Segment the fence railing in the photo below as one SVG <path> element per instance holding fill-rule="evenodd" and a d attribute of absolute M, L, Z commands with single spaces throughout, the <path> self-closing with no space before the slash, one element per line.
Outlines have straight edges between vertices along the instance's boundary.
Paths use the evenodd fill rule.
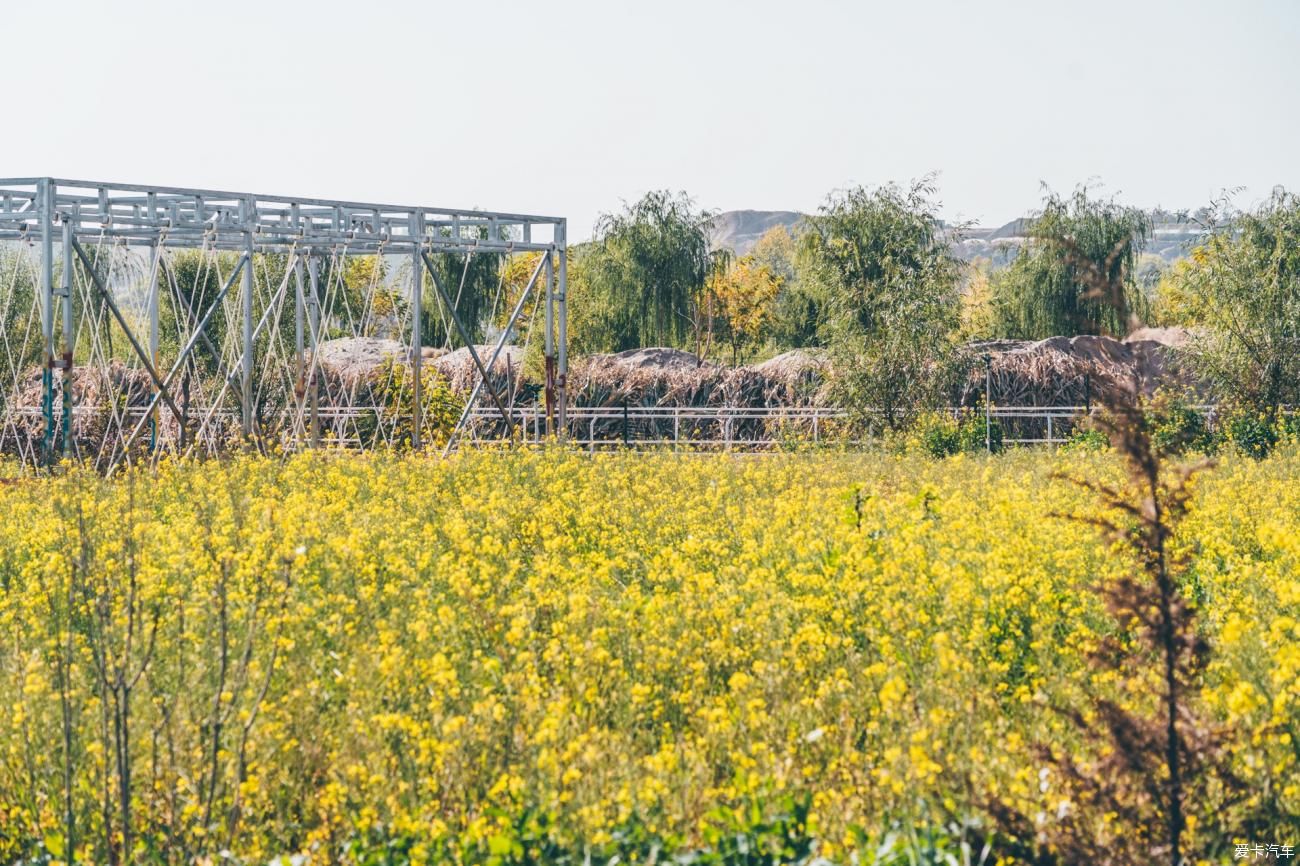
<path fill-rule="evenodd" d="M 568 410 L 567 429 L 569 443 L 592 450 L 625 446 L 655 446 L 765 449 L 801 442 L 819 443 L 828 440 L 853 443 L 862 441 L 851 436 L 850 413 L 838 407 L 614 407 L 573 407 Z M 988 416 L 1002 431 L 1001 441 L 1007 445 L 1064 444 L 1080 420 L 1097 410 L 1094 406 L 999 407 L 989 408 Z M 505 434 L 501 417 L 494 407 L 476 407 L 470 414 L 466 443 L 501 441 Z M 541 407 L 515 407 L 512 418 L 525 445 L 546 439 L 546 412 Z M 965 412 L 978 423 L 985 417 L 984 409 L 956 408 L 944 410 L 955 417 Z"/>
<path fill-rule="evenodd" d="M 666 447 L 699 449 L 764 450 L 809 443 L 865 444 L 865 439 L 847 411 L 837 407 L 678 407 L 610 406 L 604 407 L 569 407 L 566 428 L 569 443 L 592 451 L 621 447 Z M 993 406 L 987 411 L 989 421 L 997 425 L 1004 445 L 1059 445 L 1069 441 L 1080 421 L 1099 410 L 1097 406 Z M 398 415 L 382 407 L 320 407 L 321 444 L 334 447 L 355 448 L 366 447 L 359 435 L 359 421 L 378 429 L 369 437 L 379 443 L 386 428 L 401 423 Z M 495 406 L 473 408 L 460 443 L 469 446 L 507 441 L 504 421 Z M 222 435 L 232 435 L 238 424 L 238 412 L 224 407 L 195 410 L 195 416 L 207 417 L 205 442 L 194 443 L 200 452 L 220 450 Z M 545 442 L 548 436 L 545 408 L 534 406 L 515 406 L 511 411 L 517 441 L 527 445 Z M 11 451 L 18 440 L 16 421 L 38 421 L 39 409 L 10 407 L 0 413 L 0 451 Z M 294 430 L 306 423 L 300 411 L 275 412 L 260 420 L 267 430 Z M 135 424 L 144 413 L 141 407 L 123 407 L 112 420 L 118 425 Z M 943 410 L 954 417 L 964 415 L 978 426 L 986 416 L 983 409 L 966 407 Z M 1191 406 L 1203 414 L 1210 428 L 1215 424 L 1216 406 Z M 94 415 L 91 409 L 74 409 L 76 417 Z"/>

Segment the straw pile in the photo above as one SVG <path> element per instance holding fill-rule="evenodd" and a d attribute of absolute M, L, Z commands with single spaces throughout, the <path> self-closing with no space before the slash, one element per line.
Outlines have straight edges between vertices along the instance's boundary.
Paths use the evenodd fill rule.
<path fill-rule="evenodd" d="M 1132 339 L 1123 342 L 1102 336 L 1071 337 L 1054 337 L 1039 341 L 996 341 L 968 344 L 965 353 L 969 372 L 961 386 L 958 402 L 963 405 L 973 405 L 983 400 L 986 384 L 982 356 L 990 355 L 991 379 L 990 399 L 997 406 L 1056 406 L 1079 405 L 1134 394 L 1149 395 L 1160 385 L 1191 382 L 1179 366 L 1170 345 L 1150 339 Z"/>
<path fill-rule="evenodd" d="M 111 427 L 117 435 L 126 435 L 116 430 L 124 424 L 119 414 L 123 407 L 146 408 L 152 397 L 152 384 L 148 373 L 142 369 L 130 367 L 118 360 L 113 360 L 103 367 L 74 366 L 72 376 L 72 402 L 77 408 L 86 407 L 92 410 L 74 413 L 71 432 L 75 451 L 84 454 L 97 454 Z M 43 410 L 43 381 L 41 367 L 29 368 L 6 397 L 3 407 L 6 416 L 3 450 L 27 453 L 39 448 L 45 433 Z M 57 420 L 62 414 L 62 371 L 55 371 L 54 412 Z"/>
<path fill-rule="evenodd" d="M 755 366 L 729 368 L 707 361 L 687 351 L 664 347 L 653 347 L 575 359 L 569 371 L 570 405 L 588 407 L 693 407 L 734 406 L 749 407 L 817 405 L 823 394 L 827 362 L 818 350 L 792 350 Z M 326 379 L 352 387 L 370 380 L 386 361 L 406 362 L 410 349 L 398 341 L 369 338 L 346 338 L 322 343 L 319 352 Z M 481 376 L 467 347 L 450 352 L 425 348 L 426 364 L 442 374 L 456 393 L 469 393 Z M 519 387 L 524 360 L 522 347 L 505 345 L 489 374 L 499 392 L 508 386 Z M 488 362 L 494 347 L 487 344 L 474 346 L 483 364 Z"/>
<path fill-rule="evenodd" d="M 807 352 L 791 352 L 760 365 L 729 368 L 714 364 L 682 350 L 659 347 L 612 354 L 593 355 L 572 364 L 569 379 L 572 406 L 600 408 L 776 408 L 819 405 L 823 381 L 824 361 Z M 675 430 L 673 419 L 635 421 L 629 430 L 618 417 L 595 424 L 589 432 L 599 437 L 624 432 L 632 438 L 656 439 L 679 434 L 686 439 L 716 440 L 721 434 L 720 421 L 682 421 Z M 740 438 L 758 436 L 765 422 L 758 419 L 734 419 L 727 423 L 729 435 Z"/>
<path fill-rule="evenodd" d="M 825 363 L 807 352 L 790 352 L 756 366 L 728 368 L 703 360 L 691 353 L 671 348 L 650 348 L 612 354 L 594 355 L 576 362 L 571 368 L 569 380 L 573 405 L 597 407 L 704 407 L 725 406 L 753 408 L 775 406 L 815 406 Z"/>
<path fill-rule="evenodd" d="M 457 393 L 468 393 L 481 378 L 477 364 L 467 348 L 463 347 L 442 355 L 433 359 L 433 365 L 448 381 L 452 390 Z M 521 374 L 524 354 L 522 348 L 507 344 L 501 351 L 489 372 L 492 382 L 499 394 L 504 388 L 516 386 Z M 489 362 L 495 347 L 491 345 L 476 345 L 474 349 L 484 366 Z"/>

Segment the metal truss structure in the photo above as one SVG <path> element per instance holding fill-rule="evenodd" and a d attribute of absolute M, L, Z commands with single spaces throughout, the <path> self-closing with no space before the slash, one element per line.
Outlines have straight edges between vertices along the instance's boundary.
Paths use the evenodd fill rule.
<path fill-rule="evenodd" d="M 489 373 L 529 303 L 543 309 L 547 427 L 566 430 L 566 221 L 562 218 L 433 207 L 416 207 L 48 178 L 0 179 L 0 325 L 0 450 L 32 463 L 78 454 L 109 469 L 144 455 L 210 453 L 237 443 L 293 449 L 348 436 L 348 426 L 365 426 L 371 442 L 405 441 L 417 449 L 429 443 L 425 375 L 425 294 L 431 288 L 446 333 L 467 347 L 479 376 L 446 448 L 450 449 L 484 390 L 510 431 L 512 397 L 498 392 Z M 463 256 L 466 274 L 475 255 L 507 258 L 520 253 L 538 258 L 488 358 L 483 357 L 458 309 L 460 290 L 445 284 L 434 261 Z M 331 381 L 320 360 L 322 343 L 341 338 L 375 339 L 379 334 L 402 346 L 402 357 L 388 368 L 384 400 L 358 382 Z M 362 286 L 344 276 L 357 257 L 371 257 Z M 397 281 L 380 277 L 396 261 Z M 184 268 L 175 256 L 191 256 Z"/>

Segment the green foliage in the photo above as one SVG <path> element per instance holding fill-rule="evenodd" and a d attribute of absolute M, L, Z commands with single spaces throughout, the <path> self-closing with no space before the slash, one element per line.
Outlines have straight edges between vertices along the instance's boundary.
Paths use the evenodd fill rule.
<path fill-rule="evenodd" d="M 596 239 L 582 250 L 572 298 L 575 326 L 579 320 L 588 331 L 583 337 L 587 351 L 618 351 L 651 345 L 684 345 L 693 334 L 698 339 L 703 330 L 698 303 L 707 279 L 719 264 L 716 254 L 711 252 L 708 233 L 714 214 L 697 210 L 687 195 L 654 190 L 618 214 L 603 214 L 596 226 Z"/>
<path fill-rule="evenodd" d="M 411 442 L 411 424 L 414 405 L 413 380 L 410 365 L 403 360 L 388 357 L 375 373 L 372 387 L 376 409 L 359 420 L 356 427 L 362 444 L 368 447 L 377 447 L 391 440 L 398 448 L 409 447 Z M 422 434 L 426 443 L 433 444 L 445 443 L 456 423 L 463 408 L 463 402 L 451 390 L 445 378 L 426 364 L 421 367 Z"/>
<path fill-rule="evenodd" d="M 776 812 L 770 813 L 762 799 L 753 799 L 737 808 L 723 807 L 710 813 L 704 832 L 705 848 L 692 857 L 680 858 L 678 862 L 712 866 L 775 866 L 810 863 L 816 853 L 816 842 L 810 822 L 812 795 L 805 794 L 797 797 L 788 795 L 778 800 Z"/>
<path fill-rule="evenodd" d="M 818 347 L 825 345 L 823 333 L 826 300 L 815 281 L 800 278 L 783 285 L 774 305 L 771 337 L 773 346 L 780 351 L 797 348 Z"/>
<path fill-rule="evenodd" d="M 1216 441 L 1204 414 L 1180 397 L 1156 401 L 1148 411 L 1152 426 L 1151 437 L 1153 446 L 1162 454 L 1178 454 L 1186 452 L 1211 454 L 1216 448 Z"/>
<path fill-rule="evenodd" d="M 1109 448 L 1109 440 L 1103 432 L 1090 425 L 1082 424 L 1075 427 L 1068 439 L 1061 447 L 1063 452 L 1100 453 Z"/>
<path fill-rule="evenodd" d="M 820 286 L 815 278 L 811 278 L 807 251 L 799 236 L 794 235 L 783 226 L 776 226 L 764 234 L 754 245 L 751 255 L 755 261 L 769 269 L 780 281 L 780 288 L 772 305 L 769 335 L 772 347 L 778 352 L 794 348 L 821 346 L 823 342 L 820 332 L 823 323 L 825 302 Z"/>
<path fill-rule="evenodd" d="M 857 827 L 852 828 L 857 863 L 863 866 L 988 866 L 999 861 L 997 844 L 1002 842 L 973 819 L 942 821 L 931 817 L 929 809 L 922 804 L 923 815 L 911 821 L 895 821 L 889 830 L 877 836 L 864 833 Z"/>
<path fill-rule="evenodd" d="M 830 862 L 816 859 L 817 841 L 810 821 L 811 795 L 753 796 L 736 805 L 713 809 L 702 824 L 700 845 L 690 846 L 683 839 L 652 830 L 645 818 L 635 812 L 609 834 L 610 841 L 599 844 L 567 838 L 547 810 L 522 805 L 510 811 L 492 807 L 485 812 L 495 830 L 484 842 L 466 842 L 456 839 L 426 839 L 379 825 L 353 830 L 340 848 L 340 861 L 371 866 L 409 866 L 418 848 L 423 862 L 457 862 L 479 866 L 613 866 L 624 863 L 661 863 L 682 866 L 781 866 Z"/>
<path fill-rule="evenodd" d="M 1262 459 L 1270 454 L 1280 439 L 1281 430 L 1276 418 L 1264 413 L 1247 408 L 1240 408 L 1228 412 L 1220 418 L 1220 436 L 1224 443 L 1243 454 L 1258 459 Z"/>
<path fill-rule="evenodd" d="M 825 319 L 821 330 L 831 351 L 836 377 L 835 386 L 840 403 L 854 411 L 868 430 L 903 428 L 922 410 L 941 402 L 955 359 L 953 336 L 959 323 L 960 310 L 957 286 L 961 268 L 946 239 L 940 236 L 933 182 L 928 177 L 905 188 L 891 184 L 873 189 L 857 188 L 831 195 L 802 240 L 808 278 L 818 286 L 817 295 L 824 300 Z"/>
<path fill-rule="evenodd" d="M 1136 282 L 1136 262 L 1150 230 L 1150 220 L 1142 210 L 1124 207 L 1111 200 L 1091 199 L 1086 188 L 1080 188 L 1068 200 L 1049 193 L 1041 214 L 1031 222 L 1028 233 L 1030 238 L 1009 267 L 994 274 L 991 281 L 993 325 L 996 336 L 1036 340 L 1057 335 L 1100 334 L 1127 334 L 1133 314 L 1145 311 L 1147 304 Z"/>
<path fill-rule="evenodd" d="M 74 354 L 78 362 L 89 357 L 93 347 L 98 357 L 108 360 L 114 359 L 134 363 L 134 352 L 116 319 L 103 304 L 102 297 L 92 283 L 81 258 L 76 256 L 74 268 L 76 287 L 72 299 L 73 315 L 76 331 Z M 115 288 L 122 284 L 133 284 L 141 273 L 141 260 L 133 255 L 130 249 L 102 241 L 83 248 L 91 269 L 106 284 Z M 137 312 L 122 294 L 114 294 L 124 318 L 131 322 Z M 55 286 L 62 285 L 64 278 L 60 263 L 54 276 Z M 56 334 L 62 329 L 56 318 Z M 61 340 L 56 335 L 56 347 Z"/>
<path fill-rule="evenodd" d="M 412 861 L 412 852 L 420 843 L 414 836 L 392 830 L 381 824 L 375 824 L 362 829 L 356 828 L 342 844 L 338 853 L 338 862 L 353 864 L 357 866 L 409 866 Z"/>
<path fill-rule="evenodd" d="M 0 331 L 6 343 L 0 358 L 0 371 L 10 383 L 24 370 L 41 363 L 43 352 L 40 319 L 36 312 L 36 259 L 19 249 L 0 249 Z"/>
<path fill-rule="evenodd" d="M 661 863 L 667 866 L 829 866 L 833 863 L 856 863 L 865 866 L 985 866 L 992 863 L 1005 841 L 991 834 L 975 820 L 938 819 L 922 803 L 922 813 L 908 820 L 895 820 L 887 831 L 874 835 L 854 825 L 850 829 L 849 850 L 832 860 L 822 855 L 812 819 L 812 797 L 805 793 L 773 797 L 753 796 L 736 805 L 713 809 L 702 824 L 700 844 L 691 847 L 681 838 L 652 831 L 645 817 L 635 813 L 609 834 L 610 841 L 597 845 L 581 840 L 566 840 L 547 811 L 534 807 L 521 807 L 511 813 L 494 807 L 485 813 L 497 829 L 484 843 L 465 844 L 456 839 L 426 839 L 379 824 L 354 829 L 340 847 L 339 861 L 366 866 L 408 866 L 413 862 L 453 862 L 483 866 L 609 866 L 628 863 Z"/>
<path fill-rule="evenodd" d="M 181 348 L 182 334 L 189 335 L 212 305 L 222 287 L 238 264 L 238 256 L 233 253 L 212 254 L 197 250 L 180 250 L 163 256 L 157 271 L 160 343 L 168 349 L 167 355 Z M 233 329 L 224 311 L 219 307 L 208 320 L 204 330 L 212 346 L 220 352 L 227 349 L 228 341 L 238 339 L 238 326 Z M 214 356 L 207 343 L 201 341 L 195 345 L 192 356 L 201 370 L 209 374 L 216 372 L 220 358 Z M 230 289 L 227 297 L 238 298 L 239 288 L 238 284 Z"/>
<path fill-rule="evenodd" d="M 160 345 L 164 358 L 173 358 L 212 306 L 223 286 L 240 265 L 239 255 L 228 252 L 214 253 L 198 250 L 181 250 L 164 254 L 155 273 L 159 295 L 159 327 Z M 288 254 L 260 253 L 253 257 L 253 313 L 255 325 L 268 315 L 268 307 L 274 303 L 270 318 L 256 335 L 254 357 L 263 357 L 272 349 L 277 333 L 292 335 L 294 330 L 295 292 L 292 275 L 286 273 L 289 263 Z M 241 308 L 242 274 L 236 276 L 222 303 L 208 319 L 203 331 L 208 340 L 196 342 L 192 355 L 200 370 L 207 374 L 215 374 L 221 359 L 212 353 L 212 347 L 228 359 L 238 357 L 242 347 Z M 143 341 L 144 331 L 136 335 Z"/>
<path fill-rule="evenodd" d="M 1226 202 L 1219 203 L 1209 222 L 1210 228 L 1200 245 L 1166 275 L 1159 288 L 1162 307 L 1173 322 L 1198 329 L 1198 337 L 1186 353 L 1196 371 L 1233 399 L 1256 410 L 1271 412 L 1283 404 L 1300 402 L 1300 196 L 1279 190 L 1256 210 L 1246 213 L 1230 213 Z"/>
<path fill-rule="evenodd" d="M 492 305 L 501 281 L 501 256 L 489 253 L 434 253 L 430 257 L 441 288 L 451 301 L 470 337 L 476 343 L 482 340 L 484 326 L 492 314 Z M 464 343 L 445 304 L 426 273 L 422 272 L 422 331 L 424 345 L 459 347 Z M 479 238 L 488 238 L 488 229 L 479 228 Z M 504 228 L 501 239 L 507 239 Z"/>
<path fill-rule="evenodd" d="M 987 450 L 999 454 L 1003 448 L 1003 430 L 997 419 L 990 419 L 987 430 L 983 414 L 978 412 L 964 412 L 958 417 L 945 413 L 930 413 L 920 417 L 916 425 L 916 441 L 923 453 L 940 458 L 962 453 L 982 453 Z"/>

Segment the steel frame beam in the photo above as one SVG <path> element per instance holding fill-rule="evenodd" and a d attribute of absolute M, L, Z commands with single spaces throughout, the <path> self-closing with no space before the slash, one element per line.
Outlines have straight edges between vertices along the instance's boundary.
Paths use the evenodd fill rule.
<path fill-rule="evenodd" d="M 85 273 L 150 377 L 153 393 L 146 416 L 156 441 L 159 401 L 182 421 L 182 413 L 168 387 L 200 340 L 222 362 L 205 329 L 217 306 L 211 306 L 196 324 L 188 298 L 180 298 L 191 334 L 168 375 L 160 376 L 158 272 L 167 266 L 161 259 L 164 248 L 240 252 L 240 263 L 217 297 L 223 299 L 239 277 L 238 368 L 222 377 L 239 403 L 240 428 L 247 439 L 257 436 L 253 387 L 255 341 L 267 318 L 254 327 L 254 253 L 291 253 L 295 292 L 294 379 L 300 417 L 307 403 L 310 445 L 320 443 L 318 344 L 322 328 L 318 261 L 322 255 L 410 255 L 412 275 L 411 300 L 412 447 L 423 445 L 421 304 L 426 270 L 482 377 L 470 398 L 462 423 L 484 387 L 511 430 L 511 413 L 487 379 L 489 370 L 468 338 L 470 334 L 434 273 L 431 253 L 540 253 L 542 257 L 510 321 L 513 325 L 541 273 L 545 275 L 544 337 L 548 401 L 560 418 L 548 427 L 565 436 L 567 360 L 567 226 L 565 218 L 471 209 L 400 205 L 43 177 L 0 179 L 0 239 L 37 244 L 41 261 L 37 299 L 44 360 L 42 375 L 43 454 L 52 459 L 57 439 L 66 457 L 73 447 L 74 262 L 79 258 Z M 81 243 L 91 239 L 152 249 L 145 346 L 135 335 L 114 298 L 111 286 L 96 272 Z M 55 370 L 62 370 L 62 411 L 56 425 Z M 142 423 L 112 449 L 129 449 L 144 427 Z M 55 239 L 62 247 L 62 277 L 55 286 Z M 302 263 L 305 258 L 311 289 L 303 286 Z M 304 357 L 308 342 L 313 353 L 309 370 Z M 491 365 L 500 352 L 504 337 L 492 352 Z"/>
<path fill-rule="evenodd" d="M 440 251 L 471 250 L 490 252 L 543 251 L 556 248 L 564 218 L 462 209 L 405 206 L 195 189 L 159 187 L 50 178 L 0 179 L 0 238 L 26 238 L 42 233 L 45 211 L 62 213 L 74 225 L 74 233 L 102 235 L 132 243 L 156 244 L 162 235 L 165 246 L 188 247 L 204 240 L 210 248 L 240 250 L 251 234 L 260 249 L 283 251 L 293 245 L 326 247 L 345 243 L 356 253 L 393 252 L 417 246 Z M 550 242 L 533 238 L 538 229 L 550 229 Z"/>

